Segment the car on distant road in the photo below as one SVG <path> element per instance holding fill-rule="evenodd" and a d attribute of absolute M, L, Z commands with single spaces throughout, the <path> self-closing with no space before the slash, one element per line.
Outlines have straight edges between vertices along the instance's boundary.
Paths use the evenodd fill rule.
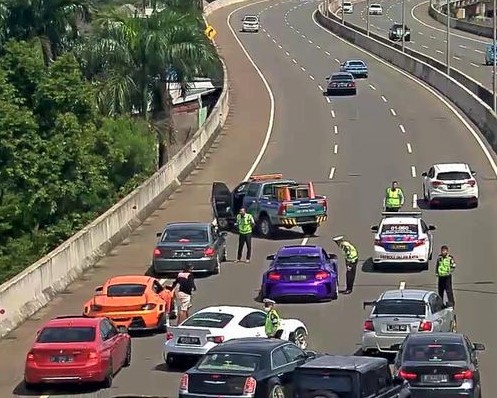
<path fill-rule="evenodd" d="M 174 309 L 174 300 L 172 291 L 162 286 L 159 280 L 149 276 L 137 275 L 126 275 L 109 278 L 103 285 L 96 288 L 94 296 L 84 304 L 83 315 L 87 317 L 108 317 L 118 326 L 130 331 L 147 330 L 156 330 L 165 332 Z"/>
<path fill-rule="evenodd" d="M 432 231 L 436 230 L 436 226 L 427 224 L 422 218 L 422 212 L 382 212 L 383 218 L 379 225 L 375 225 L 371 227 L 371 231 L 375 234 L 374 238 L 373 267 L 377 269 L 384 264 L 418 264 L 427 270 L 429 266 L 429 262 L 432 258 L 433 252 L 433 238 Z"/>
<path fill-rule="evenodd" d="M 26 357 L 24 378 L 27 389 L 36 389 L 44 384 L 58 384 L 72 383 L 76 384 L 91 383 L 100 383 L 108 389 L 112 384 L 114 375 L 123 367 L 129 366 L 131 362 L 131 338 L 126 332 L 120 332 L 110 320 L 103 317 L 89 318 L 81 316 L 60 316 L 49 321 L 37 332 L 35 341 Z"/>
<path fill-rule="evenodd" d="M 353 4 L 350 2 L 344 2 L 343 5 L 343 10 L 345 14 L 353 14 L 354 8 Z"/>
<path fill-rule="evenodd" d="M 406 25 L 404 25 L 404 29 L 402 25 L 403 24 L 396 23 L 392 25 L 392 26 L 389 30 L 389 40 L 396 41 L 402 41 L 402 37 L 404 36 L 404 41 L 405 41 L 409 42 L 411 37 L 411 32 L 410 28 Z"/>
<path fill-rule="evenodd" d="M 492 65 L 494 64 L 494 60 L 497 52 L 496 51 L 495 52 L 492 44 L 487 44 L 485 52 L 485 64 L 488 65 Z"/>
<path fill-rule="evenodd" d="M 243 17 L 242 22 L 242 27 L 241 31 L 244 32 L 258 32 L 259 30 L 260 24 L 259 17 L 255 15 L 247 15 Z"/>
<path fill-rule="evenodd" d="M 170 367 L 178 367 L 205 354 L 212 348 L 219 344 L 238 337 L 265 337 L 265 327 L 266 313 L 259 309 L 237 306 L 216 306 L 202 309 L 188 318 L 177 327 L 169 327 L 164 345 L 163 354 L 164 360 Z M 308 331 L 304 323 L 296 319 L 281 319 L 281 339 L 291 341 L 303 349 L 307 348 Z"/>
<path fill-rule="evenodd" d="M 361 60 L 357 60 L 353 59 L 354 60 L 348 60 L 344 62 L 340 65 L 340 71 L 342 72 L 346 72 L 351 73 L 354 77 L 355 78 L 367 78 L 368 76 L 368 68 L 367 63 Z"/>
<path fill-rule="evenodd" d="M 157 236 L 159 240 L 156 245 L 153 253 L 152 268 L 155 275 L 168 274 L 174 274 L 180 272 L 187 263 L 193 266 L 193 273 L 214 274 L 219 274 L 221 267 L 221 263 L 227 261 L 226 237 L 227 233 L 218 231 L 218 228 L 210 223 L 196 222 L 178 222 L 167 224 L 163 232 L 158 232 Z"/>
<path fill-rule="evenodd" d="M 454 397 L 483 398 L 478 353 L 485 350 L 485 346 L 480 343 L 473 343 L 467 336 L 457 333 L 434 333 L 427 335 L 411 334 L 404 341 L 394 361 L 394 372 L 398 378 L 408 381 L 412 398 L 439 397 Z"/>
<path fill-rule="evenodd" d="M 329 96 L 336 95 L 357 95 L 357 88 L 356 83 L 354 77 L 351 73 L 347 72 L 337 72 L 339 73 L 334 73 L 326 78 L 328 81 L 326 94 Z"/>
<path fill-rule="evenodd" d="M 467 163 L 442 163 L 431 166 L 429 172 L 422 172 L 423 184 L 423 199 L 428 202 L 430 207 L 434 207 L 443 203 L 458 202 L 464 203 L 468 206 L 477 207 L 479 199 L 479 190 L 476 178 L 476 174 Z"/>
<path fill-rule="evenodd" d="M 380 5 L 382 4 L 374 3 L 372 4 L 370 4 L 368 11 L 369 15 L 383 15 L 383 7 Z"/>
<path fill-rule="evenodd" d="M 373 307 L 364 324 L 361 347 L 363 354 L 390 353 L 396 353 L 408 334 L 422 334 L 440 332 L 455 332 L 457 326 L 454 308 L 444 305 L 442 298 L 436 293 L 428 290 L 402 288 L 395 290 L 389 290 L 382 293 L 377 300 L 363 303 L 363 307 Z"/>
<path fill-rule="evenodd" d="M 294 246 L 285 246 L 279 249 L 277 253 L 267 257 L 271 262 L 267 271 L 263 274 L 261 290 L 261 297 L 275 300 L 288 299 L 309 299 L 320 301 L 329 301 L 338 299 L 338 261 L 336 255 L 327 253 L 322 247 L 311 245 L 296 245 Z"/>
<path fill-rule="evenodd" d="M 292 381 L 295 368 L 316 357 L 316 353 L 312 351 L 305 351 L 293 344 L 279 339 L 260 338 L 237 338 L 218 345 L 210 350 L 194 367 L 190 369 L 181 377 L 179 389 L 179 398 L 211 398 L 226 397 L 257 398 L 269 398 L 291 397 L 294 387 Z"/>

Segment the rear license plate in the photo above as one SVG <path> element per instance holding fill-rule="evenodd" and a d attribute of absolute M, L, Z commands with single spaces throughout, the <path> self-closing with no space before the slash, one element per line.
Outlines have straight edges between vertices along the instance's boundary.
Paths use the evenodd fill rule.
<path fill-rule="evenodd" d="M 178 343 L 180 344 L 193 345 L 200 345 L 200 338 L 196 337 L 187 337 L 183 336 L 178 339 Z"/>
<path fill-rule="evenodd" d="M 388 325 L 387 328 L 388 332 L 389 331 L 406 332 L 407 330 L 407 325 Z"/>
<path fill-rule="evenodd" d="M 449 184 L 448 187 L 448 189 L 461 189 L 461 184 Z"/>
<path fill-rule="evenodd" d="M 307 276 L 305 275 L 290 275 L 290 280 L 293 281 L 302 281 L 307 279 Z"/>
<path fill-rule="evenodd" d="M 51 362 L 56 363 L 68 363 L 73 362 L 73 357 L 71 356 L 52 356 L 51 358 Z"/>
<path fill-rule="evenodd" d="M 192 252 L 190 251 L 176 251 L 174 254 L 175 257 L 188 257 L 192 255 Z"/>
<path fill-rule="evenodd" d="M 422 376 L 422 380 L 423 382 L 432 383 L 447 383 L 448 381 L 448 375 L 439 374 L 436 374 L 432 375 L 424 375 Z"/>
<path fill-rule="evenodd" d="M 407 245 L 403 244 L 395 244 L 391 245 L 392 249 L 399 250 L 405 250 L 407 249 Z"/>

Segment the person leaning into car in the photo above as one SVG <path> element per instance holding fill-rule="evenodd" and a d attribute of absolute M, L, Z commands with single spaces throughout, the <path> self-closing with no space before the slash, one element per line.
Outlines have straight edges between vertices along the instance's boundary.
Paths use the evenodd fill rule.
<path fill-rule="evenodd" d="M 346 289 L 341 293 L 346 294 L 351 294 L 353 289 L 356 273 L 359 256 L 357 249 L 349 242 L 345 240 L 344 236 L 337 236 L 332 239 L 339 247 L 342 251 L 345 258 L 346 266 Z"/>
<path fill-rule="evenodd" d="M 269 299 L 264 299 L 263 301 L 264 305 L 264 309 L 266 312 L 265 330 L 267 338 L 281 338 L 282 331 L 280 328 L 281 324 L 281 320 L 278 313 L 274 307 L 276 301 Z"/>
<path fill-rule="evenodd" d="M 196 291 L 196 287 L 192 270 L 193 268 L 191 264 L 187 264 L 183 267 L 183 271 L 179 273 L 172 285 L 173 290 L 177 301 L 178 308 L 177 325 L 179 325 L 189 316 L 188 312 L 190 307 L 192 306 L 191 301 L 193 291 Z"/>

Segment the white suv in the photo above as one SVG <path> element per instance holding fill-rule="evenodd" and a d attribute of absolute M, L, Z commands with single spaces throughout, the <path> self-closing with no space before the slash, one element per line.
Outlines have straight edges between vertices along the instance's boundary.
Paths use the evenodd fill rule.
<path fill-rule="evenodd" d="M 423 196 L 425 201 L 427 201 L 430 207 L 442 204 L 442 202 L 461 201 L 465 202 L 468 206 L 477 207 L 479 198 L 478 184 L 475 178 L 476 173 L 472 171 L 469 165 L 464 163 L 444 163 L 442 164 L 436 164 L 431 167 L 428 172 L 422 172 L 423 182 Z"/>
<path fill-rule="evenodd" d="M 343 5 L 343 10 L 345 14 L 353 14 L 353 10 L 354 8 L 352 3 L 350 2 L 344 2 Z"/>
<path fill-rule="evenodd" d="M 258 16 L 250 15 L 246 15 L 242 20 L 242 32 L 258 32 L 259 30 L 259 18 Z"/>
<path fill-rule="evenodd" d="M 376 3 L 370 5 L 368 11 L 369 15 L 382 15 L 383 13 L 383 9 L 381 5 Z"/>

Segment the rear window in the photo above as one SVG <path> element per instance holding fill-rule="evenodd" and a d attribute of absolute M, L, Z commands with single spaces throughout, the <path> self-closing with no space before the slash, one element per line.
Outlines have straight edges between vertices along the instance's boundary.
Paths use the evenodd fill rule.
<path fill-rule="evenodd" d="M 408 344 L 404 351 L 404 355 L 403 359 L 406 361 L 423 362 L 441 362 L 462 361 L 466 361 L 468 355 L 463 344 L 458 343 L 438 344 L 428 344 L 419 342 L 419 344 L 408 343 Z"/>
<path fill-rule="evenodd" d="M 233 315 L 224 313 L 206 312 L 195 314 L 181 324 L 181 326 L 194 327 L 220 328 L 224 328 L 233 318 Z"/>
<path fill-rule="evenodd" d="M 352 3 L 348 2 L 345 2 L 343 3 L 345 7 L 349 7 L 352 6 Z"/>
<path fill-rule="evenodd" d="M 418 225 L 414 224 L 385 224 L 382 226 L 381 233 L 383 235 L 417 235 L 418 233 Z"/>
<path fill-rule="evenodd" d="M 336 81 L 349 81 L 353 80 L 353 77 L 345 75 L 333 75 L 331 78 L 331 80 Z"/>
<path fill-rule="evenodd" d="M 138 297 L 143 295 L 146 289 L 146 285 L 140 284 L 115 284 L 117 285 L 112 285 L 107 288 L 107 297 L 121 297 L 138 296 Z"/>
<path fill-rule="evenodd" d="M 282 256 L 278 256 L 277 261 L 277 266 L 296 266 L 300 265 L 305 266 L 319 266 L 321 262 L 320 256 L 317 254 L 313 255 L 304 255 Z"/>
<path fill-rule="evenodd" d="M 438 173 L 437 178 L 439 180 L 445 181 L 456 180 L 467 180 L 471 178 L 471 175 L 467 172 L 440 172 L 442 173 Z"/>
<path fill-rule="evenodd" d="M 200 243 L 208 243 L 208 235 L 207 230 L 198 228 L 176 228 L 174 229 L 167 229 L 165 233 L 162 238 L 162 242 L 175 243 L 193 243 L 191 242 Z"/>
<path fill-rule="evenodd" d="M 296 372 L 296 377 L 295 384 L 299 390 L 303 391 L 308 390 L 330 390 L 335 392 L 342 396 L 340 393 L 349 393 L 353 392 L 353 381 L 351 376 L 344 373 L 326 369 L 318 369 L 314 370 L 308 369 L 298 369 Z M 347 397 L 350 395 L 343 395 Z"/>
<path fill-rule="evenodd" d="M 348 65 L 353 66 L 364 66 L 364 63 L 359 61 L 353 61 L 348 63 L 350 64 Z"/>
<path fill-rule="evenodd" d="M 249 22 L 256 22 L 257 20 L 257 18 L 255 17 L 245 17 L 244 21 Z"/>
<path fill-rule="evenodd" d="M 260 356 L 251 354 L 239 353 L 216 353 L 212 354 L 206 354 L 196 367 L 200 370 L 212 371 L 229 371 L 252 372 L 258 368 L 260 360 Z"/>
<path fill-rule="evenodd" d="M 408 316 L 424 316 L 426 311 L 426 307 L 424 301 L 414 300 L 382 300 L 375 303 L 375 307 L 373 313 L 375 315 L 395 315 L 399 316 L 403 315 Z"/>
<path fill-rule="evenodd" d="M 96 331 L 94 327 L 45 327 L 40 333 L 36 341 L 38 343 L 67 343 L 90 342 L 94 342 L 96 335 Z"/>

